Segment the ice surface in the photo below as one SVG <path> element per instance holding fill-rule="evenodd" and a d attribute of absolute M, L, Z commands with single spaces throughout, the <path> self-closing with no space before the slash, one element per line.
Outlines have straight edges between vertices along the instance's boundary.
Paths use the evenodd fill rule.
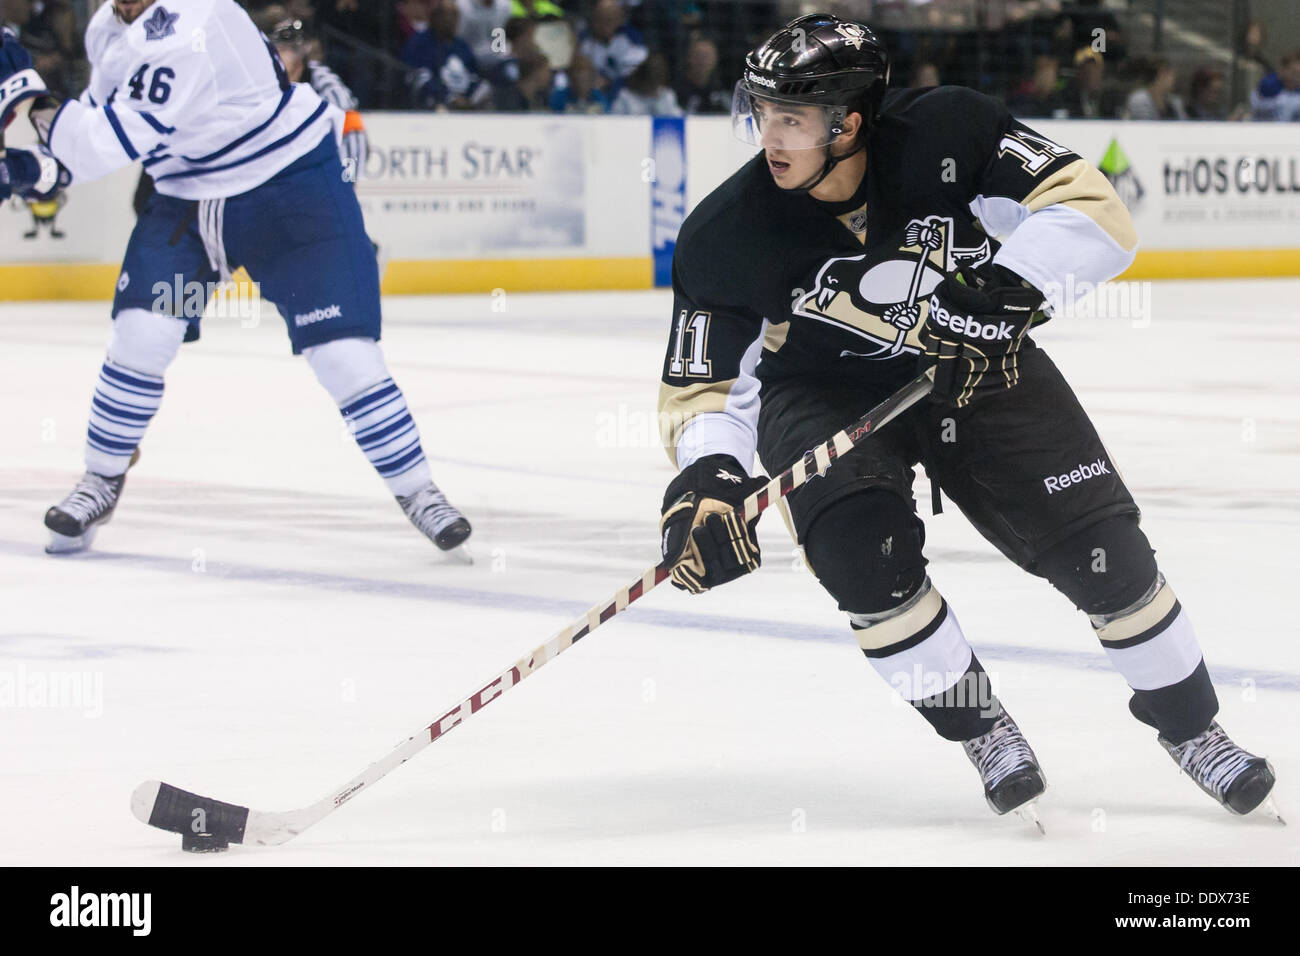
<path fill-rule="evenodd" d="M 1078 613 L 1046 584 L 1009 565 L 952 510 L 927 521 L 931 571 L 1042 761 L 1051 785 L 1040 807 L 1047 838 L 1014 819 L 991 815 L 961 749 L 936 737 L 865 664 L 833 602 L 798 565 L 779 517 L 763 521 L 764 566 L 758 574 L 696 599 L 664 586 L 291 844 L 196 858 L 180 853 L 178 837 L 141 826 L 127 811 L 132 788 L 151 776 L 219 799 L 277 811 L 310 803 L 451 706 L 655 561 L 658 502 L 671 473 L 652 423 L 671 298 L 660 293 L 390 298 L 383 346 L 417 417 L 439 481 L 475 523 L 475 566 L 452 564 L 415 533 L 357 450 L 304 362 L 291 357 L 278 318 L 244 329 L 237 320 L 212 320 L 180 356 L 117 515 L 86 556 L 47 558 L 40 516 L 79 475 L 87 405 L 109 329 L 103 304 L 0 305 L 0 449 L 0 692 L 0 862 L 15 864 L 931 864 L 1294 864 L 1300 861 L 1300 827 L 1232 817 L 1194 788 L 1126 709 L 1127 691 Z M 1300 281 L 1156 283 L 1149 327 L 1119 319 L 1057 319 L 1037 336 L 1079 391 L 1138 498 L 1163 568 L 1194 621 L 1219 688 L 1225 729 L 1278 768 L 1280 809 L 1300 824 L 1300 655 L 1295 608 L 1300 466 Z M 61 707 L 38 706 L 35 689 L 82 674 L 90 693 Z"/>

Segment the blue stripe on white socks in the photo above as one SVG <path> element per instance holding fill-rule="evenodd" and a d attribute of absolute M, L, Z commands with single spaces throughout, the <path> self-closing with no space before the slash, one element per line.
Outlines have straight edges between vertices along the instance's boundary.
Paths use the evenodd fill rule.
<path fill-rule="evenodd" d="M 164 387 L 163 379 L 123 368 L 106 359 L 102 367 L 92 400 L 87 436 L 86 465 L 89 471 L 111 477 L 125 472 L 132 454 L 140 442 L 149 423 L 161 404 Z"/>
<path fill-rule="evenodd" d="M 395 495 L 408 495 L 431 482 L 417 427 L 408 409 L 404 395 L 391 378 L 386 378 L 340 406 L 340 410 L 360 448 Z"/>

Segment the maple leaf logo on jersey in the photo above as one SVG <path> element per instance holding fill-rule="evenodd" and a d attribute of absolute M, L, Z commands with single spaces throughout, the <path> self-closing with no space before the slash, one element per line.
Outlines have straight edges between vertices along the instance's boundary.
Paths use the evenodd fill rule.
<path fill-rule="evenodd" d="M 950 217 L 930 216 L 911 220 L 903 230 L 902 241 L 896 253 L 882 260 L 868 254 L 830 259 L 821 266 L 811 291 L 802 296 L 793 307 L 794 314 L 830 324 L 858 335 L 867 347 L 863 350 L 844 349 L 840 356 L 889 360 L 903 353 L 920 353 L 919 331 L 928 308 L 928 296 L 948 273 L 965 266 L 979 264 L 990 259 L 990 246 L 986 238 L 978 246 L 958 247 L 954 245 L 954 223 Z"/>
<path fill-rule="evenodd" d="M 147 41 L 160 40 L 175 34 L 175 23 L 179 18 L 179 14 L 172 14 L 162 7 L 157 7 L 154 11 L 143 23 Z"/>

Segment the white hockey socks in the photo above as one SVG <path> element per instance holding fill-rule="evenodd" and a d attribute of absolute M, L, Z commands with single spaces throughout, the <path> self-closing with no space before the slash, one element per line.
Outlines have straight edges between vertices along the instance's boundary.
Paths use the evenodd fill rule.
<path fill-rule="evenodd" d="M 432 477 L 422 448 L 418 429 L 410 413 L 402 391 L 389 375 L 379 345 L 369 338 L 347 338 L 304 349 L 304 354 L 318 379 L 338 405 L 341 413 L 360 448 L 395 496 L 405 497 L 432 483 Z"/>
<path fill-rule="evenodd" d="M 1175 685 L 1188 677 L 1202 661 L 1202 653 L 1190 621 L 1162 574 L 1158 574 L 1150 589 L 1134 606 L 1110 615 L 1092 617 L 1091 622 L 1110 661 L 1135 691 L 1155 690 Z"/>
<path fill-rule="evenodd" d="M 873 668 L 947 740 L 965 741 L 987 732 L 1001 707 L 982 668 L 949 606 L 927 578 L 919 592 L 898 608 L 876 614 L 850 614 L 850 623 L 860 647 Z"/>
<path fill-rule="evenodd" d="M 85 455 L 86 470 L 107 477 L 114 477 L 124 473 L 150 422 L 160 406 L 163 393 L 163 373 L 176 354 L 185 332 L 187 322 L 139 309 L 127 309 L 118 314 L 114 322 L 108 350 L 92 399 Z"/>

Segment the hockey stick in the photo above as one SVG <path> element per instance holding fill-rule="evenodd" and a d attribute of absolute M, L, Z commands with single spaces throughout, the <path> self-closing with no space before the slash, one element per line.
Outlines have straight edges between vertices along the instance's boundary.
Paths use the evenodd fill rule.
<path fill-rule="evenodd" d="M 158 781 L 147 781 L 136 788 L 131 799 L 131 811 L 141 821 L 155 827 L 183 834 L 182 848 L 197 851 L 225 849 L 229 842 L 268 845 L 284 844 L 326 816 L 527 677 L 668 578 L 669 566 L 663 561 L 605 603 L 597 605 L 428 726 L 417 732 L 356 776 L 308 807 L 284 812 L 262 812 L 197 795 Z M 747 498 L 743 505 L 745 522 L 750 522 L 776 501 L 827 469 L 832 462 L 927 395 L 933 387 L 933 369 L 919 376 L 819 446 Z"/>

